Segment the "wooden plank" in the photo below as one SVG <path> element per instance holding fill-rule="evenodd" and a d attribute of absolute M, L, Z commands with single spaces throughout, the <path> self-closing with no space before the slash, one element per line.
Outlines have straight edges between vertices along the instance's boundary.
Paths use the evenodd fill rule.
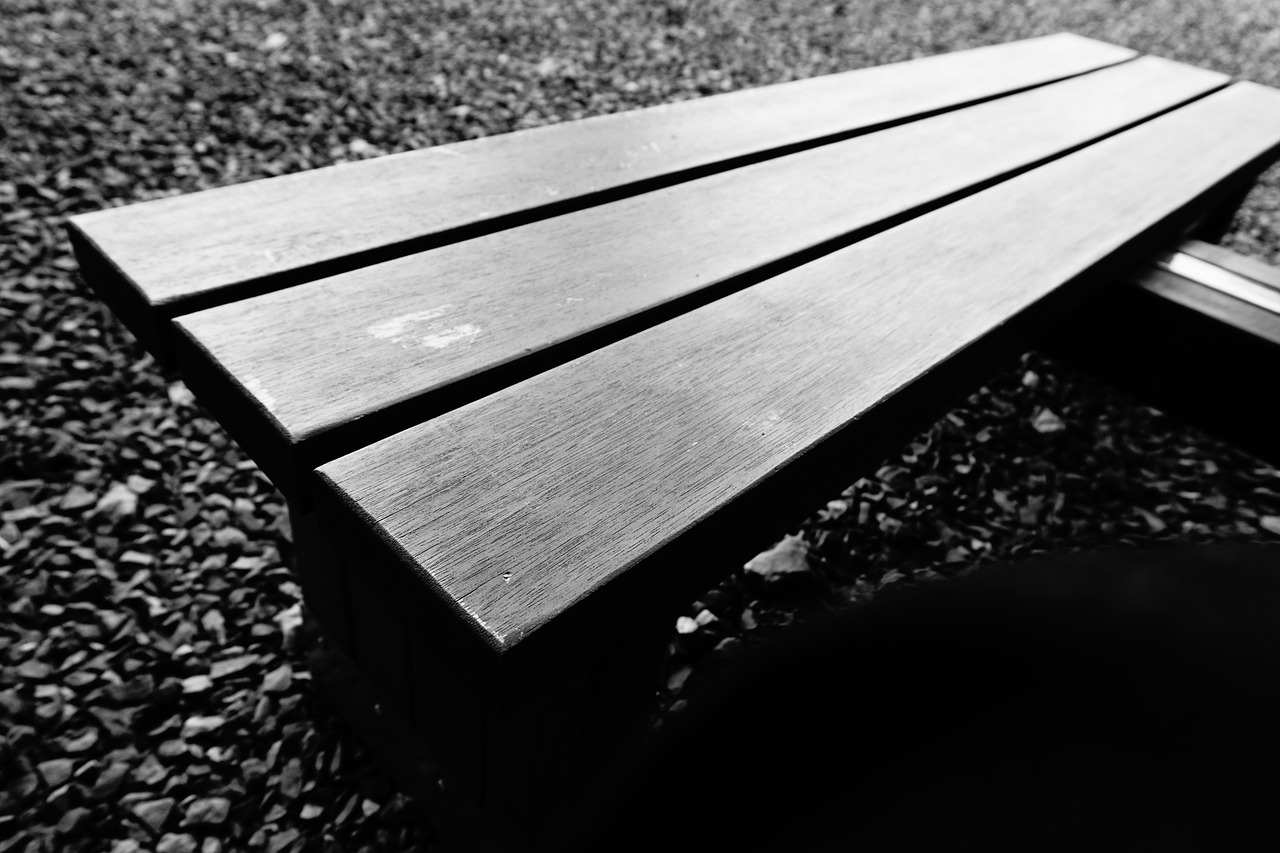
<path fill-rule="evenodd" d="M 286 491 L 294 470 L 302 470 L 804 260 L 1151 116 L 1226 83 L 1224 76 L 1151 57 L 955 112 L 284 290 L 184 316 L 176 324 L 186 337 L 178 352 L 187 381 L 247 448 L 258 441 L 263 469 Z M 227 412 L 238 404 L 244 414 L 240 430 Z"/>
<path fill-rule="evenodd" d="M 1239 254 L 1223 246 L 1196 240 L 1188 240 L 1179 247 L 1180 252 L 1187 254 L 1264 285 L 1275 290 L 1280 290 L 1280 268 L 1255 258 Z"/>
<path fill-rule="evenodd" d="M 69 228 L 87 278 L 110 300 L 141 340 L 158 343 L 162 318 L 393 257 L 700 174 L 893 124 L 1097 69 L 1135 56 L 1134 51 L 1068 34 L 1052 36 L 765 87 L 398 154 L 72 217 Z"/>
<path fill-rule="evenodd" d="M 895 414 L 968 389 L 976 362 L 1013 352 L 1077 301 L 1190 225 L 1220 184 L 1263 169 L 1280 151 L 1280 92 L 1244 82 L 1124 133 L 742 291 L 336 460 L 318 469 L 327 494 L 321 509 L 339 536 L 373 522 L 390 560 L 378 572 L 413 580 L 415 588 L 450 601 L 496 658 L 514 653 L 567 624 L 590 613 L 608 590 L 664 587 L 695 571 L 695 564 L 671 560 L 682 541 L 706 526 L 750 536 L 742 508 L 763 512 L 799 495 L 810 474 L 827 486 L 850 475 L 842 466 L 861 458 L 881 430 L 902 426 Z M 619 610 L 599 615 L 598 631 L 635 604 L 615 595 Z"/>

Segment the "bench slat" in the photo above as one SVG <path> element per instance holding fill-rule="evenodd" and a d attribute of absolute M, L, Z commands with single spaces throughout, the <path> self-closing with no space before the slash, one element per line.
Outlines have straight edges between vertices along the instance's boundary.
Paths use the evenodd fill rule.
<path fill-rule="evenodd" d="M 307 468 L 731 290 L 814 253 L 826 251 L 974 188 L 1079 146 L 1226 84 L 1225 76 L 1148 56 L 1120 66 L 925 120 L 446 247 L 181 317 L 176 325 L 199 346 L 178 348 L 184 372 L 199 393 L 207 371 L 221 372 L 226 396 L 248 398 L 242 405 L 271 413 L 246 429 L 268 432 L 260 458 L 292 465 L 294 449 Z M 289 475 L 264 463 L 269 475 L 286 490 Z"/>
<path fill-rule="evenodd" d="M 1063 293 L 1084 294 L 1173 235 L 1224 180 L 1257 170 L 1280 151 L 1280 92 L 1245 83 L 1235 85 L 1122 134 L 602 349 L 325 465 L 319 471 L 328 491 L 363 517 L 321 508 L 353 529 L 375 521 L 392 557 L 461 611 L 490 647 L 506 653 L 575 602 L 589 609 L 588 595 L 620 574 L 655 579 L 675 570 L 649 557 L 747 494 L 767 494 L 770 481 L 826 446 L 857 451 L 876 412 L 908 397 L 946 366 L 963 365 L 984 339 L 1011 332 L 1026 316 L 1061 311 Z"/>
<path fill-rule="evenodd" d="M 419 150 L 72 217 L 69 227 L 83 270 L 144 344 L 160 350 L 165 318 L 526 221 L 698 174 L 930 114 L 1107 66 L 1134 57 L 1134 51 L 1068 34 L 1058 35 L 821 77 Z"/>

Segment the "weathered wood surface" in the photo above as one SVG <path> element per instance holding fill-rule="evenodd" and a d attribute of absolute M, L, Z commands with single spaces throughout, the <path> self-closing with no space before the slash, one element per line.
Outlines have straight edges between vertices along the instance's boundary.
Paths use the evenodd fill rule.
<path fill-rule="evenodd" d="M 747 493 L 764 494 L 775 477 L 820 448 L 856 449 L 865 438 L 858 425 L 947 366 L 959 364 L 986 339 L 1006 332 L 1032 311 L 1057 310 L 1062 293 L 1098 285 L 1172 234 L 1223 180 L 1259 170 L 1280 151 L 1280 92 L 1247 83 L 1235 85 L 1136 128 L 667 322 L 324 465 L 320 480 L 386 536 L 389 556 L 464 614 L 479 637 L 500 653 L 511 650 L 573 604 L 590 608 L 596 590 L 643 564 L 645 577 L 660 577 L 651 555 Z"/>
<path fill-rule="evenodd" d="M 243 396 L 247 428 L 260 431 L 263 467 L 316 464 L 703 302 L 990 182 L 1118 130 L 1226 84 L 1225 76 L 1149 57 L 1021 94 L 627 199 L 180 317 L 176 325 L 198 346 L 182 345 L 178 356 L 198 393 L 201 375 L 220 373 L 226 394 Z M 289 482 L 289 471 L 267 470 L 278 485 Z"/>
<path fill-rule="evenodd" d="M 175 314 L 287 285 L 591 203 L 612 194 L 641 191 L 654 185 L 873 129 L 1097 69 L 1135 56 L 1134 51 L 1068 34 L 1051 36 L 748 90 L 388 156 L 72 217 L 70 227 L 83 268 L 104 295 L 130 310 L 118 311 L 139 337 L 154 342 L 156 322 Z"/>

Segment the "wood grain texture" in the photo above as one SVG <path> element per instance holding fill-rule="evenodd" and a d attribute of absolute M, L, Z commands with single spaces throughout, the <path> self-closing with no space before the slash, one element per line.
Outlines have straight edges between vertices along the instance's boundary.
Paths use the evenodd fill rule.
<path fill-rule="evenodd" d="M 1280 268 L 1255 258 L 1239 254 L 1223 246 L 1196 240 L 1188 240 L 1179 247 L 1179 251 L 1213 264 L 1238 275 L 1248 278 L 1275 290 L 1280 290 Z"/>
<path fill-rule="evenodd" d="M 1144 59 L 947 114 L 646 194 L 181 317 L 176 326 L 195 344 L 179 350 L 184 371 L 198 393 L 202 372 L 221 371 L 231 394 L 240 393 L 273 447 L 261 464 L 288 459 L 299 445 L 301 463 L 318 463 L 672 315 L 990 182 L 1103 136 L 1225 84 L 1225 76 L 1154 58 Z M 279 483 L 289 476 L 267 471 Z"/>
<path fill-rule="evenodd" d="M 111 273 L 109 287 L 134 290 L 164 318 L 180 312 L 186 303 L 203 307 L 389 257 L 586 204 L 596 197 L 725 167 L 1012 92 L 1126 60 L 1134 51 L 1068 34 L 1058 35 L 838 74 L 435 147 L 76 216 L 69 222 L 87 266 L 91 254 Z"/>
<path fill-rule="evenodd" d="M 660 577 L 664 567 L 647 558 L 749 492 L 767 492 L 769 482 L 822 446 L 858 447 L 860 424 L 1004 330 L 1072 288 L 1086 292 L 1117 271 L 1113 262 L 1160 240 L 1224 181 L 1262 168 L 1280 152 L 1280 91 L 1240 83 L 1112 138 L 561 366 L 320 467 L 321 484 L 353 508 L 347 524 L 375 523 L 392 548 L 386 572 L 409 570 L 422 587 L 448 600 L 499 655 L 515 649 L 568 609 L 591 608 L 596 592 L 620 575 Z"/>

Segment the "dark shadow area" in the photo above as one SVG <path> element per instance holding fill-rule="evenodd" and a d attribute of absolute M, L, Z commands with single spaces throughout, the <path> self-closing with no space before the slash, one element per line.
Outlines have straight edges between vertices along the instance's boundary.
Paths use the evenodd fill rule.
<path fill-rule="evenodd" d="M 848 611 L 787 632 L 705 684 L 686 709 L 651 740 L 613 786 L 598 788 L 576 849 L 653 850 L 677 844 L 684 849 L 819 851 L 857 849 L 1205 849 L 1266 834 L 1279 741 L 1274 722 L 1280 710 L 1276 658 L 1280 643 L 1280 548 L 1247 544 L 1134 550 L 999 564 L 957 578 L 885 593 Z"/>

